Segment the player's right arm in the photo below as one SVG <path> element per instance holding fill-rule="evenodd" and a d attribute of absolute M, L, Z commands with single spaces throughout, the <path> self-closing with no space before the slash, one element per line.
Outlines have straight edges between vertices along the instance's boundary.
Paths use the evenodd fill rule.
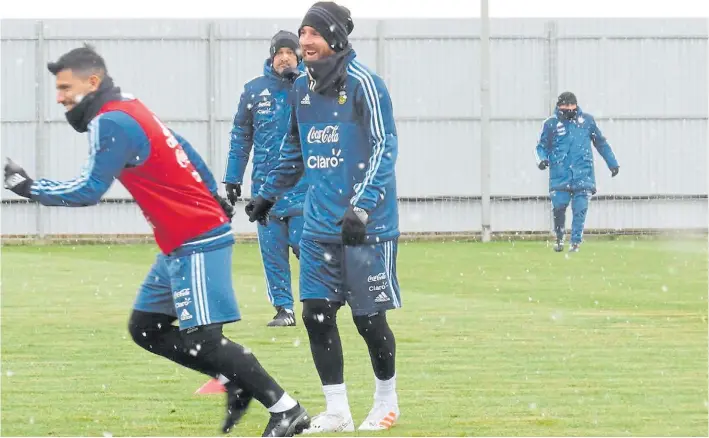
<path fill-rule="evenodd" d="M 270 201 L 275 201 L 291 188 L 295 186 L 303 174 L 304 170 L 304 165 L 295 104 L 291 102 L 290 127 L 283 140 L 280 149 L 279 163 L 274 169 L 270 171 L 265 183 L 259 191 L 259 195 Z M 295 93 L 291 93 L 291 98 L 295 97 Z"/>
<path fill-rule="evenodd" d="M 126 124 L 131 122 L 137 124 L 129 115 L 119 112 L 110 112 L 98 116 L 89 124 L 88 131 L 90 147 L 90 154 L 79 176 L 66 181 L 51 180 L 44 178 L 34 181 L 30 190 L 31 199 L 35 200 L 44 205 L 53 206 L 84 207 L 97 204 L 126 165 L 132 161 L 140 158 L 141 152 L 145 154 L 143 148 L 129 134 L 126 129 Z"/>
<path fill-rule="evenodd" d="M 248 163 L 250 153 L 253 146 L 253 118 L 251 102 L 251 92 L 247 84 L 240 98 L 237 112 L 234 117 L 226 169 L 223 181 L 224 183 L 239 184 L 243 184 L 243 176 Z"/>
<path fill-rule="evenodd" d="M 553 132 L 553 124 L 550 117 L 544 121 L 538 142 L 536 148 L 536 163 L 539 168 L 543 170 L 549 165 L 549 154 L 552 146 Z"/>

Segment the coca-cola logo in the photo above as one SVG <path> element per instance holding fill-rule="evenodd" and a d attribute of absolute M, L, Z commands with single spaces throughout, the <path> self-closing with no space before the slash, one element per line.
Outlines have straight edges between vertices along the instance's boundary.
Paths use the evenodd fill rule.
<path fill-rule="evenodd" d="M 386 275 L 385 272 L 380 272 L 379 274 L 373 275 L 369 275 L 367 281 L 370 282 L 374 282 L 384 280 L 386 279 Z"/>
<path fill-rule="evenodd" d="M 327 126 L 321 129 L 317 129 L 312 126 L 308 133 L 307 140 L 308 143 L 320 143 L 318 144 L 339 143 L 339 126 Z"/>

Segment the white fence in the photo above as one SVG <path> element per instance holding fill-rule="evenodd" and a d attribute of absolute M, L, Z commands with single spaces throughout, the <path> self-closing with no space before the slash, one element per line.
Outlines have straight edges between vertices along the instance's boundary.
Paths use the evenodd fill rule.
<path fill-rule="evenodd" d="M 491 160 L 486 166 L 480 161 L 480 20 L 356 20 L 351 40 L 360 60 L 383 76 L 392 95 L 400 145 L 397 174 L 402 232 L 481 232 L 481 171 L 488 169 L 491 176 L 491 227 L 493 232 L 537 232 L 551 229 L 546 173 L 536 169 L 534 155 L 539 130 L 560 91 L 574 90 L 583 109 L 593 114 L 612 145 L 622 169 L 612 180 L 601 157 L 596 155 L 598 193 L 590 206 L 587 224 L 588 232 L 647 232 L 666 229 L 707 230 L 708 59 L 707 20 L 690 19 L 491 19 Z M 87 155 L 86 139 L 67 126 L 60 105 L 55 104 L 52 78 L 45 63 L 88 41 L 102 53 L 117 84 L 146 102 L 166 123 L 189 139 L 203 155 L 217 178 L 221 180 L 228 148 L 231 123 L 244 82 L 260 74 L 271 36 L 281 28 L 297 32 L 298 20 L 52 20 L 43 22 L 8 20 L 1 21 L 1 153 L 24 165 L 32 175 L 67 179 L 77 174 Z M 47 208 L 23 201 L 6 190 L 2 191 L 2 237 L 17 235 L 128 234 L 150 233 L 146 223 L 120 183 L 115 183 L 100 206 L 85 208 Z M 255 231 L 240 213 L 233 223 L 238 233 Z"/>

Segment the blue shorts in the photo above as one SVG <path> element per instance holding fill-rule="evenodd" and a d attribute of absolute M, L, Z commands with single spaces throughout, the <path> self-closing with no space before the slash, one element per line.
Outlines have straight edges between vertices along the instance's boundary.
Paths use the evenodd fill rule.
<path fill-rule="evenodd" d="M 400 291 L 396 273 L 397 239 L 372 245 L 346 246 L 339 243 L 326 243 L 303 239 L 300 244 L 300 300 L 321 299 L 348 304 L 355 316 L 365 315 L 401 307 Z"/>
<path fill-rule="evenodd" d="M 234 291 L 232 287 L 231 266 L 233 245 L 214 250 L 178 256 L 159 254 L 155 262 L 140 288 L 134 304 L 134 309 L 145 312 L 166 314 L 176 317 L 179 323 L 180 330 L 209 324 L 233 322 L 241 319 Z"/>

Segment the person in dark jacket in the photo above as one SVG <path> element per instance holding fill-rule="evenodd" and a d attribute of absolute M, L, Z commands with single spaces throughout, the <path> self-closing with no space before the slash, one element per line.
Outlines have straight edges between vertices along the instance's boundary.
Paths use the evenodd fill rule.
<path fill-rule="evenodd" d="M 267 221 L 270 208 L 304 175 L 309 185 L 304 207 L 305 221 L 301 243 L 300 270 L 300 298 L 303 303 L 303 317 L 315 366 L 320 378 L 326 401 L 326 411 L 313 418 L 310 428 L 303 432 L 353 432 L 355 427 L 350 409 L 344 378 L 343 355 L 337 320 L 338 310 L 346 303 L 350 306 L 354 322 L 369 351 L 375 385 L 373 406 L 358 430 L 373 431 L 389 429 L 398 421 L 400 413 L 396 388 L 396 342 L 387 318 L 387 312 L 401 307 L 401 295 L 396 271 L 399 223 L 395 167 L 398 154 L 398 138 L 391 98 L 382 78 L 360 63 L 348 37 L 354 27 L 349 10 L 333 2 L 317 2 L 308 10 L 299 28 L 300 42 L 307 74 L 299 77 L 294 84 L 290 130 L 281 148 L 279 163 L 246 209 L 251 221 Z"/>
<path fill-rule="evenodd" d="M 586 215 L 590 198 L 596 193 L 596 187 L 593 152 L 591 148 L 592 144 L 600 154 L 614 177 L 618 174 L 619 165 L 607 140 L 601 132 L 593 116 L 585 112 L 578 106 L 576 96 L 570 92 L 563 92 L 558 97 L 555 114 L 545 120 L 536 149 L 537 166 L 541 170 L 549 169 L 549 187 L 554 217 L 554 228 L 556 236 L 554 250 L 560 252 L 564 250 L 565 218 L 567 207 L 571 203 L 573 218 L 572 224 L 570 252 L 577 252 L 581 244 Z"/>
<path fill-rule="evenodd" d="M 253 148 L 253 169 L 251 175 L 252 198 L 264 183 L 267 175 L 278 163 L 280 146 L 287 131 L 291 112 L 289 98 L 294 80 L 302 73 L 298 67 L 301 60 L 298 37 L 291 32 L 280 31 L 272 37 L 269 58 L 265 60 L 262 75 L 246 83 L 234 119 L 226 170 L 224 178 L 228 198 L 233 206 L 241 194 L 241 187 L 250 154 Z M 278 201 L 271 210 L 269 220 L 266 225 L 257 224 L 258 239 L 265 272 L 267 295 L 276 312 L 275 316 L 267 325 L 273 327 L 296 326 L 289 259 L 289 247 L 297 258 L 300 252 L 300 240 L 303 228 L 303 204 L 308 185 L 302 179 Z"/>

